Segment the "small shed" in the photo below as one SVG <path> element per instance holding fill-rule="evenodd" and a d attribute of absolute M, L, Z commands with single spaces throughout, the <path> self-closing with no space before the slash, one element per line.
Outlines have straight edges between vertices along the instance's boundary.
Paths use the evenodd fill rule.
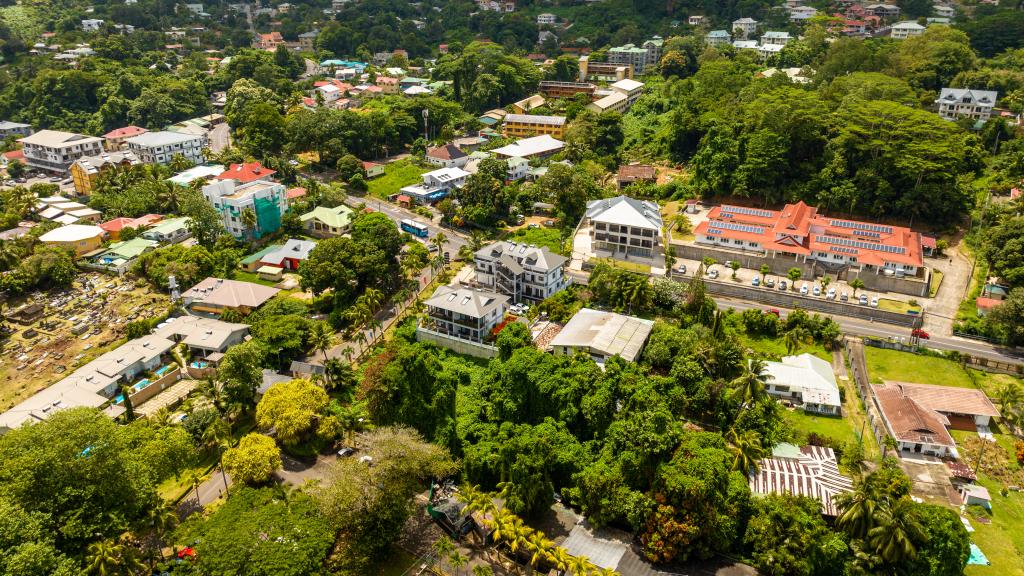
<path fill-rule="evenodd" d="M 984 486 L 973 484 L 962 484 L 959 490 L 963 501 L 965 505 L 977 505 L 985 507 L 987 509 L 991 509 L 990 501 L 991 499 L 988 491 Z"/>
<path fill-rule="evenodd" d="M 264 280 L 277 282 L 281 280 L 283 275 L 283 268 L 275 266 L 265 265 L 258 268 L 257 273 L 260 279 Z"/>

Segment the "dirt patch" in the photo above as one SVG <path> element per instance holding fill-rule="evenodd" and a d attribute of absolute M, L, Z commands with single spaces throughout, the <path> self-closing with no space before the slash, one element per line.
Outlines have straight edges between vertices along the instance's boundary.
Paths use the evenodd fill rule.
<path fill-rule="evenodd" d="M 946 466 L 940 463 L 920 463 L 901 458 L 900 462 L 902 467 L 913 482 L 912 494 L 920 498 L 934 502 L 948 502 L 948 495 L 947 490 L 951 485 L 949 470 Z"/>

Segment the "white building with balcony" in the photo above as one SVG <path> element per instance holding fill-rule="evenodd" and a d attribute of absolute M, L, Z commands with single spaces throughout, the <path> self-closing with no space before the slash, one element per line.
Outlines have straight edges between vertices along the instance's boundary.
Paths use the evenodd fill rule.
<path fill-rule="evenodd" d="M 944 119 L 952 121 L 961 118 L 967 118 L 984 121 L 988 120 L 999 96 L 996 91 L 949 88 L 943 88 L 936 102 L 939 114 Z"/>
<path fill-rule="evenodd" d="M 176 156 L 180 155 L 194 164 L 201 164 L 205 162 L 203 148 L 207 146 L 207 140 L 205 136 L 167 131 L 158 131 L 154 132 L 147 132 L 125 140 L 127 146 L 144 164 L 169 164 Z"/>
<path fill-rule="evenodd" d="M 462 287 L 440 286 L 425 303 L 427 311 L 426 322 L 433 331 L 455 338 L 478 343 L 484 342 L 493 330 L 503 319 L 508 306 L 509 297 L 498 293 L 471 289 Z"/>
<path fill-rule="evenodd" d="M 564 256 L 551 252 L 548 248 L 522 243 L 499 241 L 483 248 L 474 254 L 476 281 L 489 289 L 511 297 L 514 302 L 541 301 L 566 288 L 571 283 L 563 270 L 567 260 Z"/>
<path fill-rule="evenodd" d="M 26 165 L 31 168 L 52 172 L 65 173 L 76 160 L 85 156 L 97 156 L 103 153 L 103 138 L 52 130 L 42 130 L 18 140 L 22 145 Z"/>
<path fill-rule="evenodd" d="M 593 248 L 597 251 L 610 252 L 613 258 L 625 256 L 653 257 L 658 253 L 663 229 L 663 222 L 658 205 L 654 202 L 635 199 L 622 195 L 612 198 L 589 201 L 583 223 L 591 225 L 589 233 Z"/>

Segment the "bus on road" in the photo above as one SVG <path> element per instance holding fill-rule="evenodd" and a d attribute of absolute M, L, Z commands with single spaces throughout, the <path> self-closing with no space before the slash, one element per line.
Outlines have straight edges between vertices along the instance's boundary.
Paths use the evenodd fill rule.
<path fill-rule="evenodd" d="M 424 225 L 409 219 L 402 219 L 400 225 L 400 229 L 413 235 L 422 238 L 427 238 L 429 235 L 429 231 L 426 225 Z"/>

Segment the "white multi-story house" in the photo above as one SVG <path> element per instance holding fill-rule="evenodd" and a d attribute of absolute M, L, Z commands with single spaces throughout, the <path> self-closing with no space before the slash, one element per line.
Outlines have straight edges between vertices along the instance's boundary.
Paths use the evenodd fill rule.
<path fill-rule="evenodd" d="M 22 144 L 26 163 L 30 168 L 61 173 L 67 172 L 73 162 L 84 156 L 97 156 L 103 153 L 103 138 L 52 130 L 42 130 L 18 140 Z"/>
<path fill-rule="evenodd" d="M 537 25 L 553 25 L 557 23 L 557 18 L 554 14 L 548 13 L 544 13 L 537 16 Z"/>
<path fill-rule="evenodd" d="M 866 11 L 880 18 L 894 18 L 900 16 L 900 10 L 899 6 L 888 4 L 873 4 L 865 7 Z"/>
<path fill-rule="evenodd" d="M 205 162 L 203 148 L 207 146 L 207 140 L 205 136 L 166 131 L 144 133 L 125 140 L 127 146 L 144 164 L 169 164 L 176 156 L 180 155 L 195 164 L 201 164 Z"/>
<path fill-rule="evenodd" d="M 817 11 L 814 7 L 801 6 L 797 6 L 790 9 L 790 21 L 795 23 L 804 22 L 817 15 Z"/>
<path fill-rule="evenodd" d="M 956 15 L 956 10 L 953 6 L 949 6 L 936 4 L 933 8 L 934 14 L 939 17 L 948 18 L 954 18 Z"/>
<path fill-rule="evenodd" d="M 788 32 L 772 31 L 766 31 L 760 38 L 761 45 L 772 45 L 785 46 L 792 38 Z"/>
<path fill-rule="evenodd" d="M 649 258 L 655 256 L 659 249 L 663 223 L 658 205 L 654 202 L 635 199 L 622 195 L 612 198 L 589 201 L 583 223 L 591 225 L 589 233 L 594 251 L 610 252 L 614 259 L 623 255 Z"/>
<path fill-rule="evenodd" d="M 100 19 L 82 19 L 81 22 L 82 30 L 88 32 L 95 32 L 100 30 L 104 24 L 104 20 Z"/>
<path fill-rule="evenodd" d="M 657 35 L 646 41 L 639 47 L 633 44 L 629 44 L 609 49 L 607 55 L 608 63 L 619 65 L 631 65 L 635 74 L 640 75 L 647 69 L 658 65 L 661 58 L 663 43 L 663 39 Z"/>
<path fill-rule="evenodd" d="M 689 26 L 701 26 L 704 22 L 706 18 L 702 15 L 692 15 L 688 17 L 687 22 Z"/>
<path fill-rule="evenodd" d="M 731 37 L 727 30 L 714 30 L 709 32 L 705 37 L 705 44 L 712 46 L 716 46 L 729 44 L 731 41 Z"/>
<path fill-rule="evenodd" d="M 514 157 L 506 159 L 507 167 L 507 180 L 511 182 L 520 180 L 526 177 L 529 171 L 530 165 L 527 159 L 519 157 Z"/>
<path fill-rule="evenodd" d="M 279 230 L 281 224 L 281 219 L 288 209 L 285 186 L 281 184 L 264 180 L 259 180 L 240 185 L 234 180 L 216 180 L 203 187 L 202 191 L 204 196 L 221 215 L 224 226 L 235 238 L 251 238 L 256 239 Z M 246 223 L 243 214 L 246 210 L 251 210 L 255 215 L 255 224 Z"/>
<path fill-rule="evenodd" d="M 759 22 L 749 17 L 745 17 L 733 21 L 732 25 L 733 33 L 745 39 L 748 38 L 755 33 Z"/>
<path fill-rule="evenodd" d="M 439 333 L 459 339 L 480 343 L 487 339 L 491 332 L 502 320 L 507 309 L 509 297 L 498 293 L 474 290 L 462 287 L 440 286 L 425 303 L 427 310 L 427 321 L 429 328 Z"/>
<path fill-rule="evenodd" d="M 552 252 L 546 247 L 539 247 L 522 243 L 498 241 L 475 252 L 474 259 L 477 282 L 489 289 L 511 297 L 514 302 L 541 301 L 566 288 L 570 282 L 563 269 L 568 258 Z"/>
<path fill-rule="evenodd" d="M 892 26 L 891 31 L 891 38 L 901 40 L 914 36 L 919 36 L 924 32 L 926 28 L 914 21 L 902 21 Z"/>
<path fill-rule="evenodd" d="M 444 145 L 427 149 L 425 155 L 425 159 L 428 163 L 438 167 L 447 168 L 451 167 L 464 168 L 469 161 L 469 156 L 453 144 L 449 143 Z"/>
<path fill-rule="evenodd" d="M 939 115 L 944 119 L 953 121 L 962 118 L 969 118 L 984 121 L 988 121 L 999 94 L 995 91 L 948 88 L 943 88 L 938 98 L 935 102 L 938 106 Z"/>
<path fill-rule="evenodd" d="M 400 189 L 401 194 L 407 195 L 418 204 L 428 204 L 436 202 L 444 198 L 455 188 L 463 187 L 470 173 L 460 168 L 452 167 L 443 168 L 426 173 L 422 175 L 422 183 L 404 187 Z"/>

